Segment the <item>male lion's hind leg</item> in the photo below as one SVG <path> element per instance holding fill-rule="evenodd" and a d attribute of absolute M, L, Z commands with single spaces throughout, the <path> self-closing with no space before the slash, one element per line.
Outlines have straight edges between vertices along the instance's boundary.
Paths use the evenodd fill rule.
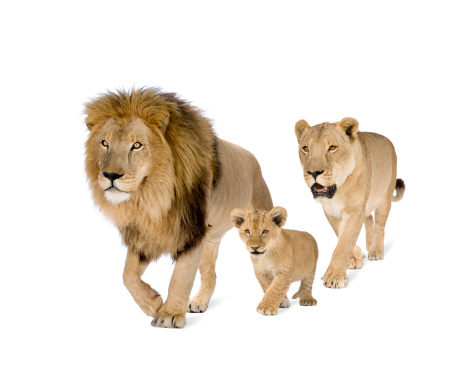
<path fill-rule="evenodd" d="M 199 264 L 203 249 L 204 244 L 200 244 L 198 247 L 191 248 L 186 251 L 178 254 L 175 266 L 168 290 L 168 298 L 158 311 L 156 316 L 152 322 L 152 326 L 168 328 L 183 328 L 186 323 L 186 312 L 190 294 Z"/>
<path fill-rule="evenodd" d="M 363 267 L 363 263 L 364 255 L 361 250 L 359 246 L 355 246 L 353 250 L 352 254 L 348 263 L 348 269 L 360 269 Z"/>
<path fill-rule="evenodd" d="M 378 208 L 375 211 L 375 223 L 373 233 L 372 246 L 371 251 L 369 251 L 368 259 L 372 261 L 377 260 L 383 260 L 384 256 L 384 231 L 386 223 L 391 207 L 391 200 L 385 199 L 387 200 L 382 201 Z"/>
<path fill-rule="evenodd" d="M 215 268 L 220 242 L 214 242 L 206 241 L 203 253 L 200 261 L 199 268 L 201 276 L 201 283 L 199 291 L 193 298 L 188 305 L 187 312 L 194 313 L 201 313 L 206 311 L 216 286 L 216 273 Z"/>
<path fill-rule="evenodd" d="M 123 276 L 123 280 L 126 287 L 136 302 L 145 314 L 152 317 L 155 317 L 158 310 L 163 303 L 161 296 L 145 282 L 140 279 L 149 263 L 150 262 L 141 260 L 140 259 L 139 254 L 133 252 L 128 249 L 125 265 Z"/>

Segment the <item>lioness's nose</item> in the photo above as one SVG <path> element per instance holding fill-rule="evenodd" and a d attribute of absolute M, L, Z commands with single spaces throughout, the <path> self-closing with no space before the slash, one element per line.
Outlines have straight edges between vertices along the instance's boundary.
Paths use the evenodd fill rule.
<path fill-rule="evenodd" d="M 255 247 L 251 246 L 251 249 L 255 250 L 259 248 L 261 246 L 257 246 Z"/>
<path fill-rule="evenodd" d="M 317 176 L 323 173 L 325 171 L 323 170 L 321 171 L 317 171 L 313 172 L 311 171 L 307 171 L 307 173 L 313 176 L 316 181 Z"/>
<path fill-rule="evenodd" d="M 122 174 L 113 173 L 103 172 L 103 175 L 111 181 L 113 182 L 113 181 L 122 177 L 124 175 Z"/>

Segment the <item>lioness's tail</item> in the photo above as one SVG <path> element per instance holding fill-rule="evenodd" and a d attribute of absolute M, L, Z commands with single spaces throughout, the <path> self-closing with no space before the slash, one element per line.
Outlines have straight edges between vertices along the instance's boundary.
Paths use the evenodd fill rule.
<path fill-rule="evenodd" d="M 395 189 L 396 193 L 397 194 L 392 197 L 392 202 L 396 202 L 400 201 L 403 197 L 405 192 L 405 184 L 403 180 L 401 179 L 397 179 Z"/>

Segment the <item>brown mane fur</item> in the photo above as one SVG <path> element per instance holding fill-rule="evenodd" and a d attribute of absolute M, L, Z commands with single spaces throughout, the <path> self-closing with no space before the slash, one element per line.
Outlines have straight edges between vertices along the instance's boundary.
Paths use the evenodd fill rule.
<path fill-rule="evenodd" d="M 213 131 L 209 120 L 202 116 L 199 110 L 172 93 L 164 93 L 153 87 L 128 91 L 107 92 L 87 103 L 85 111 L 87 115 L 86 123 L 91 132 L 86 143 L 86 170 L 94 200 L 99 207 L 118 227 L 128 248 L 138 253 L 141 259 L 149 261 L 167 252 L 175 259 L 179 253 L 200 243 L 206 234 L 207 228 L 208 201 L 212 188 L 219 181 L 220 169 L 216 137 Z M 104 197 L 104 192 L 98 185 L 99 166 L 96 159 L 94 150 L 99 143 L 98 133 L 110 119 L 121 125 L 125 125 L 138 118 L 150 129 L 151 146 L 158 158 L 151 168 L 150 172 L 128 201 L 118 204 L 111 204 Z"/>

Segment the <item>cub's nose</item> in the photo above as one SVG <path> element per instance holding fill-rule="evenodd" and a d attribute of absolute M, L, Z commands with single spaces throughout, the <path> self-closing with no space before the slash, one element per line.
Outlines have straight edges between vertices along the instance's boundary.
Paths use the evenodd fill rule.
<path fill-rule="evenodd" d="M 255 246 L 257 247 L 251 246 L 251 249 L 256 250 L 261 246 Z"/>
<path fill-rule="evenodd" d="M 307 171 L 307 173 L 314 177 L 315 181 L 317 177 L 317 176 L 323 173 L 325 171 L 323 170 L 321 171 L 317 171 L 313 172 L 311 171 Z"/>
<path fill-rule="evenodd" d="M 120 178 L 125 174 L 121 174 L 113 173 L 103 172 L 103 175 L 111 181 L 113 182 L 115 180 Z"/>

